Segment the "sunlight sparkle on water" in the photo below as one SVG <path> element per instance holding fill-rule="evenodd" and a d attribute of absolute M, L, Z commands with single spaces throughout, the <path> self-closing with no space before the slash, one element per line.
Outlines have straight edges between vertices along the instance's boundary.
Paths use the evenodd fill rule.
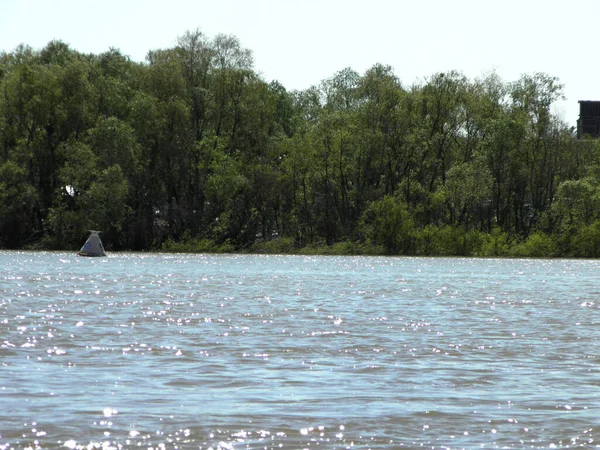
<path fill-rule="evenodd" d="M 28 254 L 0 253 L 0 323 L 3 332 L 0 355 L 4 415 L 0 410 L 0 435 L 15 448 L 51 447 L 60 441 L 66 448 L 171 448 L 176 442 L 179 448 L 371 448 L 522 448 L 524 440 L 532 447 L 590 444 L 599 406 L 595 362 L 600 330 L 596 316 L 600 262 L 474 259 L 300 257 L 236 255 L 157 255 L 115 254 L 103 261 L 75 259 L 64 253 Z"/>

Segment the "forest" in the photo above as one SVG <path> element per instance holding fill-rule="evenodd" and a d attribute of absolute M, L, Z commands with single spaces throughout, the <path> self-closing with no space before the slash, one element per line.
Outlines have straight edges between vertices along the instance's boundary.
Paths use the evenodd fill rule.
<path fill-rule="evenodd" d="M 375 64 L 362 75 L 347 67 L 305 91 L 289 91 L 277 81 L 266 82 L 254 67 L 252 52 L 231 35 L 206 36 L 199 30 L 184 32 L 173 48 L 150 50 L 141 64 L 113 48 L 101 54 L 82 54 L 61 41 L 51 41 L 40 51 L 23 44 L 10 52 L 0 53 L 0 249 L 72 250 L 81 247 L 91 229 L 100 231 L 107 251 L 166 251 L 537 257 L 600 257 L 600 140 L 578 139 L 574 128 L 552 113 L 552 104 L 563 97 L 563 87 L 557 78 L 543 73 L 523 74 L 518 80 L 506 82 L 493 72 L 471 80 L 458 71 L 432 74 L 406 87 L 390 66 Z"/>

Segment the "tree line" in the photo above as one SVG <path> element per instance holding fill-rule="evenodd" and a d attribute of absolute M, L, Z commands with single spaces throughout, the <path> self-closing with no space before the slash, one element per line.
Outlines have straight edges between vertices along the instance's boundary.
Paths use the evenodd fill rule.
<path fill-rule="evenodd" d="M 252 54 L 234 35 L 209 37 L 197 30 L 184 33 L 173 48 L 148 51 L 145 63 L 136 63 L 115 48 L 101 54 L 82 54 L 61 41 L 50 41 L 41 51 L 22 44 L 13 51 L 0 54 L 0 248 L 78 249 L 91 229 L 100 230 L 108 250 L 149 250 L 377 253 L 415 255 L 542 256 L 600 257 L 600 141 L 576 138 L 574 129 L 551 112 L 553 103 L 564 96 L 559 79 L 542 73 L 526 74 L 509 83 L 492 73 L 473 80 L 456 71 L 434 74 L 410 86 L 404 85 L 391 67 L 377 63 L 362 75 L 347 67 L 305 91 L 289 91 L 277 81 L 265 82 L 254 68 Z"/>

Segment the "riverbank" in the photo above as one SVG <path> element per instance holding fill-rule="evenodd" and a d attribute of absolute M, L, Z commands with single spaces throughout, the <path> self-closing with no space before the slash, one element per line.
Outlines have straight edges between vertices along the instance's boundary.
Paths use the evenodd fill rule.
<path fill-rule="evenodd" d="M 477 232 L 462 232 L 450 229 L 439 229 L 434 232 L 424 233 L 413 237 L 411 244 L 402 252 L 381 244 L 353 241 L 342 241 L 328 245 L 324 242 L 300 246 L 291 238 L 283 237 L 257 242 L 243 248 L 235 248 L 231 243 L 217 244 L 208 240 L 190 239 L 178 242 L 168 240 L 160 246 L 160 250 L 170 252 L 203 253 L 287 254 L 310 255 L 421 256 L 500 257 L 519 257 L 552 258 L 566 257 L 579 258 L 591 258 L 600 257 L 599 247 L 595 239 L 590 238 L 577 240 L 577 236 L 570 237 L 569 242 L 544 233 L 534 233 L 525 240 L 510 238 L 507 234 L 496 231 L 489 234 Z"/>

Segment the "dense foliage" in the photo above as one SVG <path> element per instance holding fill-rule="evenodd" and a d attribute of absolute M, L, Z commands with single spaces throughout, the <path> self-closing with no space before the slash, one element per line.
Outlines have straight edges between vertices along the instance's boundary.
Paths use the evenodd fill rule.
<path fill-rule="evenodd" d="M 283 252 L 300 251 L 426 255 L 507 255 L 599 257 L 600 253 L 600 165 L 598 140 L 576 140 L 573 129 L 552 114 L 551 104 L 562 97 L 562 86 L 556 78 L 537 73 L 506 84 L 493 73 L 472 81 L 458 72 L 438 73 L 411 87 L 404 86 L 390 67 L 377 64 L 362 75 L 346 68 L 311 89 L 289 92 L 278 82 L 266 83 L 254 69 L 252 55 L 235 37 L 222 35 L 210 38 L 195 30 L 184 34 L 174 48 L 150 51 L 142 65 L 113 49 L 99 55 L 82 54 L 55 40 L 38 52 L 25 45 L 0 56 L 0 248 L 79 248 L 91 228 L 101 230 L 107 249 Z"/>

